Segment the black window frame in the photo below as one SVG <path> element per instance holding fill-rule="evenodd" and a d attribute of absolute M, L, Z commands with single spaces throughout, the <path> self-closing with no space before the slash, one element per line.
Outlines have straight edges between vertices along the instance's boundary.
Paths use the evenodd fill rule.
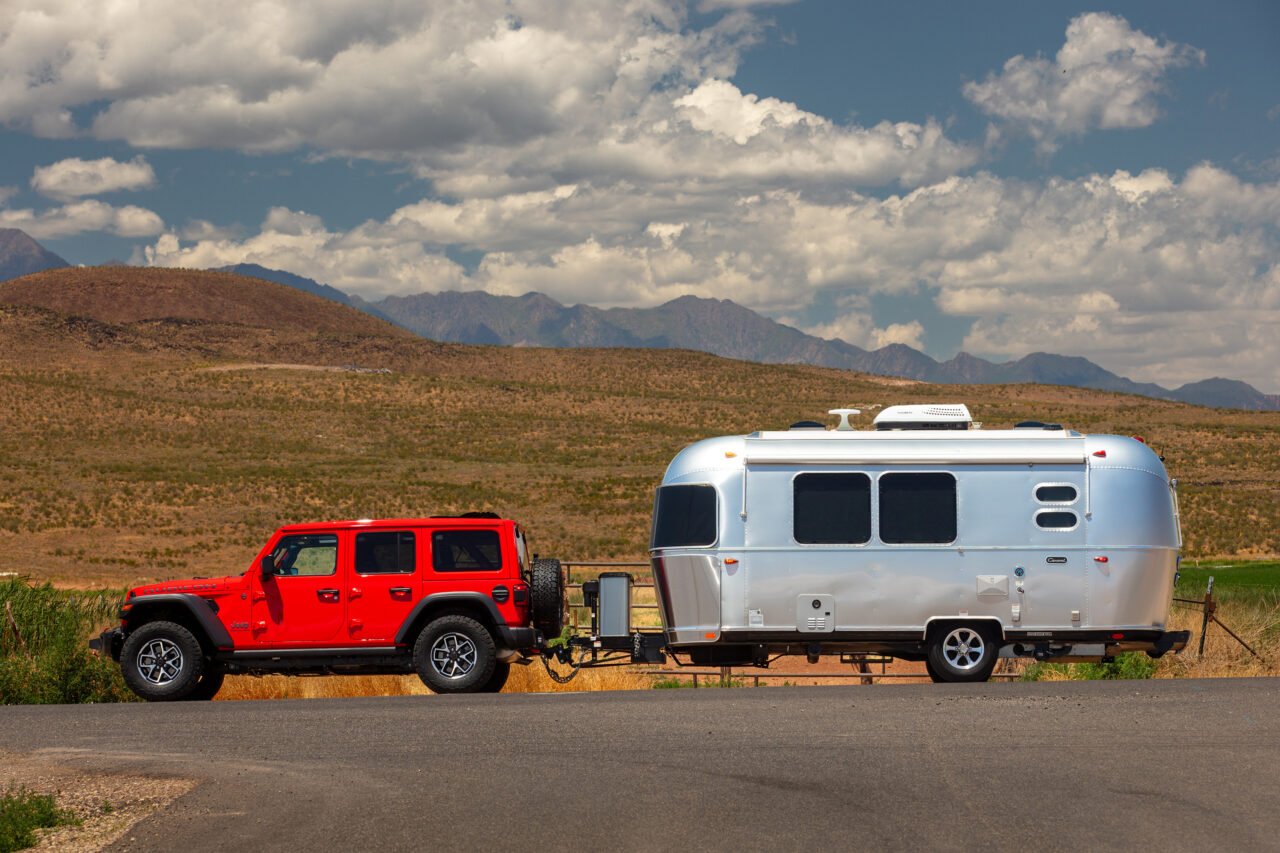
<path fill-rule="evenodd" d="M 417 538 L 414 530 L 367 530 L 356 532 L 354 544 L 354 572 L 362 576 L 377 576 L 397 574 L 402 575 L 411 575 L 417 571 Z M 362 550 L 362 537 L 380 537 L 383 536 L 396 536 L 397 568 L 391 570 L 362 568 L 361 562 Z M 404 569 L 402 559 L 407 549 L 409 559 L 408 567 Z M 404 537 L 408 537 L 408 542 L 404 542 Z"/>
<path fill-rule="evenodd" d="M 959 537 L 959 501 L 958 480 L 954 474 L 944 471 L 928 471 L 922 472 L 896 471 L 882 473 L 877 479 L 876 499 L 877 533 L 881 542 L 888 545 L 921 546 L 937 545 L 942 546 L 955 544 Z M 951 535 L 949 539 L 929 538 L 914 538 L 888 537 L 885 532 L 886 512 L 886 504 L 897 498 L 886 501 L 886 484 L 891 485 L 897 482 L 899 478 L 913 478 L 917 479 L 926 477 L 947 478 L 951 485 L 951 525 L 948 529 Z M 934 513 L 926 511 L 925 515 L 934 518 L 942 517 Z M 894 524 L 898 523 L 898 517 L 894 515 Z M 917 521 L 927 520 L 918 517 Z"/>
<path fill-rule="evenodd" d="M 502 549 L 502 537 L 498 530 L 490 528 L 471 529 L 467 528 L 453 528 L 455 529 L 434 530 L 431 535 L 432 569 L 439 573 L 465 573 L 469 572 L 486 573 L 494 573 L 502 571 L 504 564 Z M 473 536 L 477 534 L 491 536 L 497 547 L 497 566 L 481 567 L 470 565 L 460 567 L 455 564 L 441 566 L 442 549 L 438 547 L 438 537 L 457 535 Z M 474 546 L 461 545 L 463 549 L 473 553 Z M 451 544 L 449 552 L 451 558 L 455 555 Z"/>
<path fill-rule="evenodd" d="M 867 473 L 859 471 L 798 472 L 792 480 L 792 538 L 799 545 L 864 545 L 870 543 L 873 531 L 872 480 Z M 856 520 L 866 523 L 863 529 L 854 528 L 855 535 L 865 533 L 864 538 L 836 538 L 837 534 L 802 538 L 801 527 L 802 498 L 800 489 L 808 484 L 821 482 L 831 484 L 842 479 L 859 480 L 865 489 L 865 517 Z M 816 518 L 805 518 L 806 529 L 803 534 L 808 537 L 812 528 L 808 526 L 816 523 Z M 853 510 L 861 515 L 863 508 L 854 506 Z M 825 490 L 815 489 L 811 494 L 819 494 Z"/>
<path fill-rule="evenodd" d="M 652 550 L 674 548 L 714 548 L 719 541 L 719 497 L 718 490 L 710 484 L 675 484 L 662 486 L 656 490 L 655 496 L 650 546 Z M 711 524 L 711 537 L 709 541 L 701 541 L 706 536 L 692 537 L 688 536 L 674 537 L 675 541 L 660 541 L 659 534 L 663 529 L 663 524 L 665 517 L 664 508 L 668 511 L 673 507 L 670 498 L 664 502 L 664 496 L 670 496 L 674 490 L 686 490 L 689 495 L 705 495 L 709 491 L 711 498 L 710 507 L 702 506 L 696 517 L 691 509 L 684 514 L 685 523 L 682 532 L 689 533 L 691 525 L 687 523 L 689 518 L 702 521 L 698 532 L 705 534 L 705 522 L 709 520 Z"/>
<path fill-rule="evenodd" d="M 1065 533 L 1075 531 L 1080 526 L 1080 516 L 1075 510 L 1066 508 L 1048 508 L 1037 511 L 1034 517 L 1034 521 L 1038 529 L 1053 533 Z M 1070 516 L 1073 521 L 1072 525 L 1066 526 L 1046 525 L 1041 523 L 1041 519 L 1050 516 Z"/>

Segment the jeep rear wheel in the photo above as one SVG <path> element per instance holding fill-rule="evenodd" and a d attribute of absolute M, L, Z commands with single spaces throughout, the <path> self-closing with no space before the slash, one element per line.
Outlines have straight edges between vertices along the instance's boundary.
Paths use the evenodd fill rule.
<path fill-rule="evenodd" d="M 494 671 L 489 680 L 478 692 L 487 693 L 499 693 L 507 681 L 511 670 L 511 664 L 499 661 L 495 665 Z"/>
<path fill-rule="evenodd" d="M 565 603 L 563 575 L 560 561 L 556 559 L 537 559 L 532 564 L 530 582 L 533 626 L 549 640 L 559 637 L 563 628 Z"/>
<path fill-rule="evenodd" d="M 148 701 L 172 701 L 185 699 L 193 692 L 204 673 L 204 657 L 200 644 L 191 631 L 179 624 L 163 621 L 146 624 L 131 632 L 124 642 L 120 658 L 123 677 L 128 687 L 138 696 Z"/>
<path fill-rule="evenodd" d="M 420 634 L 415 644 L 413 658 L 415 668 L 424 684 L 436 694 L 481 692 L 493 676 L 497 662 L 495 643 L 489 631 L 477 621 L 469 617 L 455 614 L 440 617 L 429 623 Z"/>

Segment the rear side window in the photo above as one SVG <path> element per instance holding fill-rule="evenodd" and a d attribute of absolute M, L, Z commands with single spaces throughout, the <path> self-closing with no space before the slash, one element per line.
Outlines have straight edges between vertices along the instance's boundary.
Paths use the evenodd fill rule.
<path fill-rule="evenodd" d="M 1037 501 L 1044 503 L 1073 503 L 1077 498 L 1078 494 L 1075 486 L 1062 484 L 1045 484 L 1037 487 L 1035 493 Z"/>
<path fill-rule="evenodd" d="M 415 538 L 413 532 L 368 532 L 358 533 L 355 540 L 356 572 L 362 574 L 395 573 L 412 573 L 415 569 Z"/>
<path fill-rule="evenodd" d="M 871 498 L 870 477 L 860 473 L 815 473 L 798 475 L 793 482 L 793 534 L 796 541 L 803 544 L 862 544 L 869 541 L 871 532 Z"/>
<path fill-rule="evenodd" d="M 944 544 L 954 542 L 957 534 L 956 480 L 950 473 L 891 473 L 879 478 L 880 539 L 889 544 Z"/>
<path fill-rule="evenodd" d="M 717 502 L 715 488 L 704 485 L 677 485 L 661 487 L 657 492 L 651 548 L 685 547 L 699 547 L 712 545 L 717 539 Z"/>
<path fill-rule="evenodd" d="M 435 532 L 432 536 L 432 559 L 434 569 L 439 572 L 470 571 L 495 571 L 502 568 L 502 560 L 499 533 L 491 530 L 453 530 Z"/>

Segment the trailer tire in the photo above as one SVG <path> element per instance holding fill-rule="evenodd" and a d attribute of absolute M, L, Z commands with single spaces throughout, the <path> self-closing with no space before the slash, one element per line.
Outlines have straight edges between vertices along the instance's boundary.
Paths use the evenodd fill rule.
<path fill-rule="evenodd" d="M 423 683 L 433 692 L 438 694 L 481 693 L 492 677 L 497 664 L 495 643 L 491 634 L 483 625 L 470 617 L 459 614 L 449 614 L 430 621 L 420 633 L 414 647 L 413 660 L 414 666 Z"/>
<path fill-rule="evenodd" d="M 142 625 L 131 632 L 124 642 L 120 659 L 123 678 L 127 686 L 137 695 L 147 701 L 179 701 L 185 699 L 193 692 L 204 673 L 204 653 L 198 640 L 190 630 L 174 622 L 156 621 Z"/>
<path fill-rule="evenodd" d="M 476 692 L 485 693 L 499 693 L 507 681 L 511 670 L 511 664 L 500 661 L 495 664 L 493 673 L 489 680 Z"/>
<path fill-rule="evenodd" d="M 999 654 L 999 644 L 994 630 L 989 626 L 972 623 L 948 623 L 933 630 L 926 661 L 930 676 L 936 681 L 955 683 L 984 682 L 988 680 L 995 667 Z"/>
<path fill-rule="evenodd" d="M 926 656 L 925 663 L 925 668 L 930 678 L 933 683 L 943 683 L 944 680 Z"/>
<path fill-rule="evenodd" d="M 533 561 L 530 580 L 532 615 L 533 626 L 549 640 L 559 637 L 563 629 L 565 604 L 564 581 L 560 560 L 547 558 Z"/>

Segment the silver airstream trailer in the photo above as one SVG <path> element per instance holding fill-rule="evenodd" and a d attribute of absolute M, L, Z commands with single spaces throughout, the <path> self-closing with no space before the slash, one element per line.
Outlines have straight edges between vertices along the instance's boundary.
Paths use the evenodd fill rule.
<path fill-rule="evenodd" d="M 935 681 L 987 680 L 1000 655 L 1059 660 L 1104 660 L 1123 651 L 1144 651 L 1155 657 L 1184 648 L 1189 633 L 1166 630 L 1181 541 L 1175 487 L 1157 454 L 1135 438 L 1081 434 L 1055 424 L 1025 423 L 1013 429 L 983 430 L 962 404 L 886 407 L 869 430 L 857 430 L 847 420 L 858 410 L 832 410 L 841 420 L 834 430 L 806 421 L 787 430 L 705 439 L 681 451 L 670 464 L 655 498 L 651 558 L 668 650 L 701 665 L 764 665 L 774 655 L 877 654 L 924 662 Z"/>

